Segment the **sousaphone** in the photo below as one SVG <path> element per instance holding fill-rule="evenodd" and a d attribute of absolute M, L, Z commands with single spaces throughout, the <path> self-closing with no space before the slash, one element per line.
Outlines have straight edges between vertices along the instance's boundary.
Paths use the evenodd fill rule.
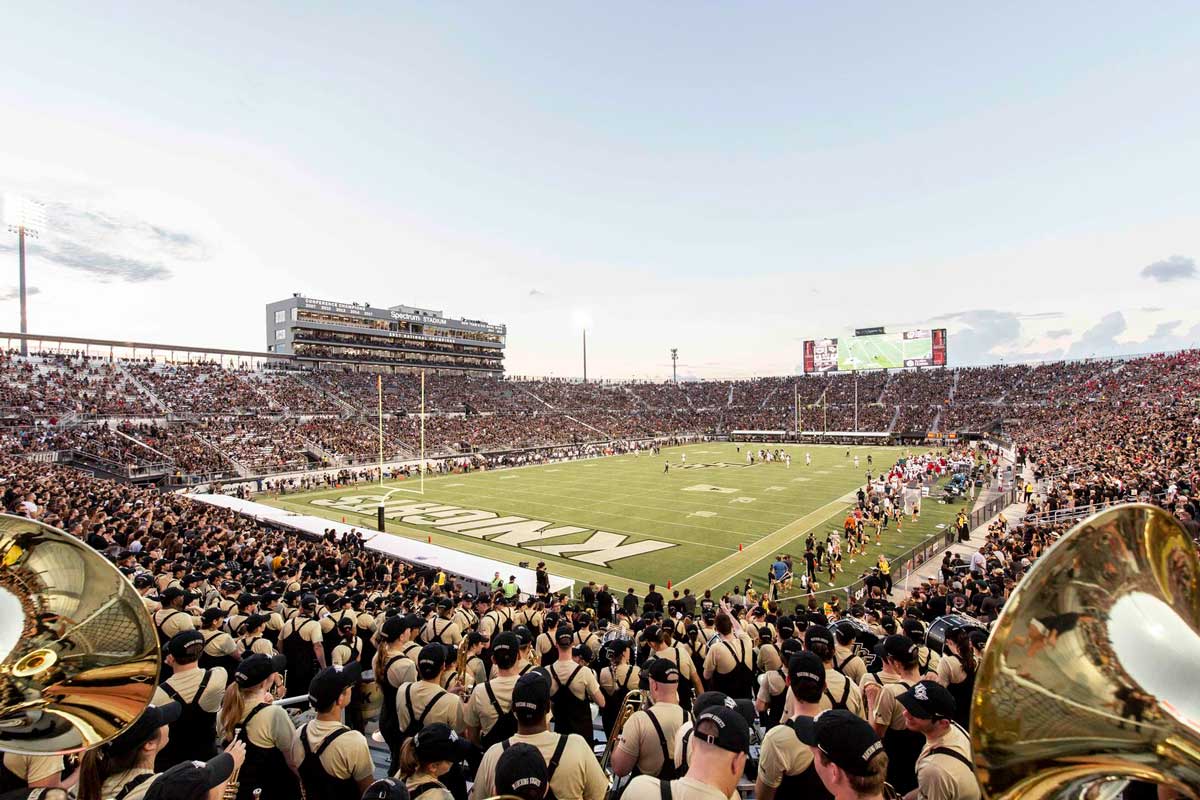
<path fill-rule="evenodd" d="M 1200 568 L 1193 540 L 1169 513 L 1151 505 L 1129 504 L 1104 511 L 1081 522 L 1043 555 L 1013 592 L 993 630 L 978 671 L 971 718 L 971 738 L 980 783 L 988 798 L 1082 798 L 1115 794 L 1127 779 L 1162 784 L 1195 799 L 1200 782 Z"/>
<path fill-rule="evenodd" d="M 153 698 L 160 662 L 159 645 L 152 619 L 137 591 L 114 566 L 99 553 L 67 533 L 24 517 L 0 516 L 0 751 L 31 755 L 72 754 L 99 745 L 119 734 L 138 718 Z"/>

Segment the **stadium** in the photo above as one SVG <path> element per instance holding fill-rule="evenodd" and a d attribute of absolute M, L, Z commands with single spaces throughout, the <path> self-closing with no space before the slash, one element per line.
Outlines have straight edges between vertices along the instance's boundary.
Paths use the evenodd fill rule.
<path fill-rule="evenodd" d="M 1192 678 L 1200 661 L 1200 332 L 1195 259 L 1175 253 L 1195 243 L 1194 200 L 1177 184 L 1195 150 L 1189 138 L 1137 122 L 1157 91 L 1185 92 L 1193 44 L 1152 12 L 1065 22 L 1041 11 L 1036 28 L 1092 36 L 1075 63 L 1039 50 L 1025 26 L 969 13 L 747 10 L 644 8 L 636 21 L 566 5 L 527 18 L 490 9 L 239 9 L 239 23 L 148 6 L 137 21 L 30 8 L 27 37 L 13 45 L 12 141 L 0 147 L 0 266 L 15 279 L 0 292 L 0 762 L 0 800 L 1183 800 L 1200 800 L 1200 707 Z M 1126 39 L 1158 42 L 1154 58 L 1118 49 Z"/>

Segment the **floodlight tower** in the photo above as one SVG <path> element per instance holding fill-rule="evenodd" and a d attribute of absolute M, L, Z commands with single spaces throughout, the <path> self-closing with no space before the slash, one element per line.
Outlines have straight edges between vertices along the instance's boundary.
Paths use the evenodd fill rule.
<path fill-rule="evenodd" d="M 678 383 L 677 374 L 677 362 L 678 352 L 677 348 L 671 348 L 670 350 L 672 362 L 673 382 L 677 384 Z"/>
<path fill-rule="evenodd" d="M 21 356 L 28 356 L 27 327 L 26 252 L 26 237 L 37 238 L 45 226 L 44 210 L 41 205 L 21 197 L 6 194 L 3 199 L 4 221 L 9 231 L 18 234 L 20 316 Z"/>

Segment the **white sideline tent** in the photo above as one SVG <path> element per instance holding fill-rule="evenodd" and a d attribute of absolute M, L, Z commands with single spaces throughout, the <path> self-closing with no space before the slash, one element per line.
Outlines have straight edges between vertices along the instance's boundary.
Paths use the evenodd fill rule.
<path fill-rule="evenodd" d="M 407 562 L 427 567 L 438 567 L 454 575 L 483 584 L 489 583 L 497 570 L 506 580 L 509 575 L 514 575 L 522 593 L 533 594 L 536 589 L 536 574 L 533 570 L 396 535 L 383 534 L 369 527 L 341 523 L 322 517 L 300 514 L 249 500 L 218 494 L 188 494 L 190 499 L 229 509 L 252 518 L 287 527 L 321 538 L 327 529 L 334 529 L 339 536 L 354 529 L 364 535 L 367 549 L 382 553 Z M 551 574 L 549 580 L 551 593 L 565 592 L 573 596 L 574 580 Z"/>

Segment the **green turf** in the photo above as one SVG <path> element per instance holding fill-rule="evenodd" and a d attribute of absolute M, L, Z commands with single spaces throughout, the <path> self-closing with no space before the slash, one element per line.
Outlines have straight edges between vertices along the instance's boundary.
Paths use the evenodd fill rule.
<path fill-rule="evenodd" d="M 387 532 L 425 540 L 495 559 L 499 564 L 546 560 L 554 573 L 583 581 L 607 582 L 620 591 L 630 584 L 640 591 L 649 583 L 723 590 L 750 575 L 759 585 L 776 550 L 800 556 L 808 530 L 815 530 L 822 541 L 829 527 L 839 527 L 848 504 L 837 500 L 855 491 L 865 479 L 867 453 L 873 455 L 875 473 L 902 454 L 902 448 L 855 447 L 847 459 L 845 446 L 790 446 L 791 469 L 778 462 L 745 467 L 746 444 L 704 443 L 664 450 L 659 457 L 630 455 L 529 467 L 426 478 L 424 495 L 415 495 L 416 480 L 385 482 L 383 490 L 402 488 L 388 500 L 433 503 L 584 528 L 582 532 L 529 542 L 520 547 L 389 519 Z M 378 484 L 258 498 L 289 510 L 374 527 L 376 500 L 366 500 L 358 511 L 314 505 L 312 501 L 381 494 Z M 605 567 L 528 548 L 587 541 L 595 529 L 627 537 L 623 544 L 655 539 L 669 548 L 619 559 Z M 902 535 L 886 534 L 884 552 L 893 557 L 936 532 L 936 524 L 948 522 L 956 509 L 927 499 L 921 521 L 915 526 L 906 521 Z M 852 563 L 841 580 L 856 578 L 860 565 Z M 684 491 L 700 484 L 730 491 Z M 812 466 L 804 466 L 804 452 L 812 452 Z M 681 468 L 681 454 L 686 454 L 688 468 Z M 852 467 L 855 454 L 861 459 L 859 469 Z"/>

